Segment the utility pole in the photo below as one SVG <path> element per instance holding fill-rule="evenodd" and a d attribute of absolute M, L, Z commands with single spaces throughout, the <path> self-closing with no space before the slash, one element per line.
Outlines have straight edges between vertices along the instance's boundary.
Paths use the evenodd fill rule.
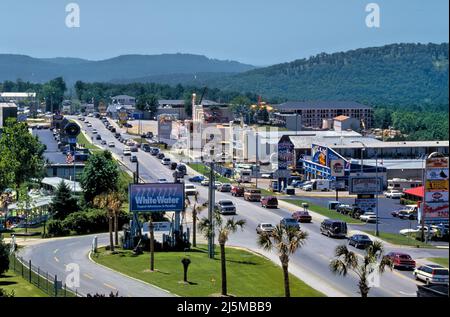
<path fill-rule="evenodd" d="M 214 160 L 212 160 L 210 164 L 210 175 L 208 195 L 208 219 L 211 227 L 210 230 L 210 234 L 208 238 L 208 255 L 210 259 L 214 259 L 214 226 L 213 222 L 214 218 L 213 216 L 215 203 L 215 191 L 214 184 L 215 186 L 214 173 Z"/>
<path fill-rule="evenodd" d="M 259 144 L 258 131 L 256 130 L 256 162 L 256 168 L 255 185 L 257 189 L 258 187 L 258 183 L 259 165 L 259 153 L 258 155 L 259 149 Z"/>
<path fill-rule="evenodd" d="M 150 217 L 149 225 L 150 237 L 150 271 L 154 272 L 154 226 L 152 218 Z"/>
<path fill-rule="evenodd" d="M 377 187 L 375 196 L 376 198 L 376 229 L 375 234 L 378 238 L 379 234 L 379 226 L 378 209 L 379 211 L 378 204 L 378 193 L 380 185 L 379 183 L 378 172 L 378 153 L 377 151 L 375 152 L 376 158 L 376 183 Z"/>

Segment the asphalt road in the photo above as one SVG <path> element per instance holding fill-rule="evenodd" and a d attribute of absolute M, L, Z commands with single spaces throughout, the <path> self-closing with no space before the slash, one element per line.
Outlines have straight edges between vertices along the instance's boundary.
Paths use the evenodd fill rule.
<path fill-rule="evenodd" d="M 346 277 L 336 276 L 329 271 L 329 263 L 333 256 L 335 248 L 339 245 L 348 243 L 347 241 L 327 238 L 319 233 L 320 218 L 314 216 L 312 224 L 302 224 L 302 229 L 308 232 L 309 236 L 305 245 L 290 259 L 290 271 L 313 287 L 329 296 L 359 296 L 357 286 L 358 280 L 355 274 L 351 273 Z M 232 199 L 237 207 L 238 217 L 246 220 L 245 229 L 231 236 L 229 245 L 245 247 L 260 253 L 271 259 L 275 263 L 280 263 L 276 254 L 264 251 L 257 246 L 255 229 L 258 223 L 267 222 L 275 224 L 279 222 L 282 217 L 289 216 L 292 212 L 284 208 L 274 209 L 263 209 L 259 204 L 245 201 L 241 198 L 232 198 L 230 194 L 216 192 L 216 200 L 223 199 Z M 413 278 L 411 272 L 404 272 L 395 270 L 387 272 L 381 276 L 379 287 L 372 288 L 370 296 L 384 297 L 401 296 L 416 296 L 417 282 Z M 146 181 L 150 182 L 160 178 L 171 180 L 173 171 L 163 165 L 154 157 L 144 152 L 140 151 L 136 153 L 139 161 L 140 176 Z M 410 254 L 417 260 L 437 256 L 448 257 L 448 250 L 432 249 L 419 249 L 402 247 L 401 250 Z M 108 141 L 115 141 L 116 147 L 110 149 L 120 157 L 124 146 L 115 139 L 112 133 L 108 131 L 98 119 L 88 118 L 94 128 L 98 130 L 104 140 Z M 97 272 L 96 276 L 99 280 L 89 281 L 101 289 L 111 276 L 111 272 Z M 85 255 L 90 246 L 90 240 L 83 240 L 85 237 L 72 238 L 81 251 L 84 247 Z M 52 259 L 54 248 L 45 244 L 39 252 L 40 256 Z M 203 202 L 207 196 L 207 187 L 197 186 L 201 198 Z M 127 284 L 115 283 L 120 293 L 129 292 Z M 132 169 L 136 166 L 125 157 L 123 162 Z M 387 252 L 400 249 L 387 244 L 385 247 Z M 91 128 L 85 129 L 86 125 L 82 124 L 87 133 L 91 135 Z M 84 271 L 85 260 L 80 266 Z M 363 254 L 361 251 L 351 248 L 359 254 Z M 62 249 L 67 247 L 62 245 Z M 152 296 L 150 292 L 147 296 Z"/>
<path fill-rule="evenodd" d="M 57 164 L 66 164 L 66 156 L 58 149 L 58 145 L 56 140 L 54 139 L 52 131 L 49 129 L 33 129 L 32 134 L 38 137 L 41 143 L 46 144 L 46 149 L 44 153 L 44 157 L 50 162 Z"/>

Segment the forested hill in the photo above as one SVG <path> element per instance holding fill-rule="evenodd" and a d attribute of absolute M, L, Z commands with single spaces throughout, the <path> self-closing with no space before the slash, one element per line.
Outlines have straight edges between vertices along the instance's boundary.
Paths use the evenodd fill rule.
<path fill-rule="evenodd" d="M 448 43 L 442 44 L 393 44 L 380 47 L 366 48 L 331 54 L 323 53 L 310 58 L 253 70 L 233 76 L 210 80 L 209 85 L 223 89 L 244 92 L 249 91 L 260 94 L 267 98 L 272 98 L 294 100 L 352 100 L 367 103 L 373 105 L 405 105 L 448 104 L 448 69 Z"/>
<path fill-rule="evenodd" d="M 139 55 L 125 55 L 98 61 L 92 61 L 75 58 L 46 58 L 40 59 L 24 55 L 0 54 L 0 81 L 10 80 L 14 81 L 18 80 L 42 83 L 57 77 L 63 77 L 69 86 L 80 80 L 86 82 L 108 82 L 114 80 L 125 82 L 129 79 L 155 76 L 155 78 L 173 75 L 176 77 L 182 75 L 189 78 L 195 78 L 195 73 L 238 73 L 254 69 L 254 66 L 240 63 L 235 61 L 211 59 L 201 55 L 183 54 Z"/>

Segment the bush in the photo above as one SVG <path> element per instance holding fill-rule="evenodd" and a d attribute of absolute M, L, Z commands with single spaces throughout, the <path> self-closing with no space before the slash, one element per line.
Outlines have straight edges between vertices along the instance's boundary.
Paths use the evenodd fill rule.
<path fill-rule="evenodd" d="M 70 234 L 70 230 L 64 227 L 63 221 L 54 219 L 48 221 L 48 234 L 55 237 L 61 236 L 65 236 Z"/>
<path fill-rule="evenodd" d="M 2 241 L 4 240 L 0 240 L 0 276 L 2 276 L 9 268 L 9 246 Z"/>
<path fill-rule="evenodd" d="M 62 223 L 63 227 L 67 229 L 68 230 L 73 231 L 77 234 L 84 234 L 89 232 L 89 228 L 90 220 L 86 212 L 76 212 L 70 214 L 64 219 Z"/>

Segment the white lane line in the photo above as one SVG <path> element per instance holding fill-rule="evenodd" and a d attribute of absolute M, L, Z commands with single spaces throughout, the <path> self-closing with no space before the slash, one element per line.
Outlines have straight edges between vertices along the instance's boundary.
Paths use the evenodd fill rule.
<path fill-rule="evenodd" d="M 106 283 L 103 283 L 103 285 L 111 289 L 116 290 L 118 289 L 113 286 Z"/>
<path fill-rule="evenodd" d="M 86 273 L 85 273 L 82 275 L 91 280 L 95 279 L 93 277 Z"/>
<path fill-rule="evenodd" d="M 60 250 L 58 249 L 56 249 L 52 252 L 55 254 Z"/>
<path fill-rule="evenodd" d="M 59 263 L 59 259 L 58 259 L 55 255 L 54 260 Z"/>
<path fill-rule="evenodd" d="M 407 296 L 412 296 L 416 297 L 418 295 L 415 293 L 408 293 L 401 291 L 398 292 L 401 294 Z"/>

